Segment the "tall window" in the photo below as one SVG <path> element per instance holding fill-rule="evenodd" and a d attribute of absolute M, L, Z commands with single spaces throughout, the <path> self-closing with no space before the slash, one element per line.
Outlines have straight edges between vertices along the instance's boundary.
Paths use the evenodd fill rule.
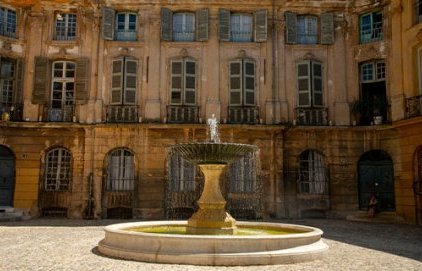
<path fill-rule="evenodd" d="M 51 108 L 49 112 L 49 121 L 70 121 L 73 115 L 74 94 L 75 84 L 75 73 L 76 65 L 74 62 L 64 61 L 57 61 L 53 63 L 53 67 L 52 72 L 53 76 L 52 81 L 51 104 Z"/>
<path fill-rule="evenodd" d="M 229 70 L 230 78 L 229 82 L 230 100 L 229 102 L 230 106 L 254 106 L 256 102 L 256 78 L 255 61 L 248 59 L 239 59 L 234 61 L 230 61 L 229 66 Z"/>
<path fill-rule="evenodd" d="M 54 39 L 57 40 L 74 40 L 76 36 L 76 31 L 77 19 L 76 14 L 64 13 L 57 13 L 55 18 L 55 22 Z"/>
<path fill-rule="evenodd" d="M 136 59 L 128 57 L 124 57 L 117 59 L 113 60 L 112 69 L 112 83 L 111 100 L 111 104 L 116 105 L 132 105 L 136 104 L 137 80 L 137 68 L 138 63 Z"/>
<path fill-rule="evenodd" d="M 297 16 L 297 43 L 302 44 L 317 44 L 318 38 L 318 21 L 316 16 L 304 15 L 299 15 L 301 16 Z"/>
<path fill-rule="evenodd" d="M 364 14 L 360 16 L 360 42 L 362 43 L 366 43 L 375 41 L 382 40 L 383 36 L 383 17 L 382 12 L 374 12 L 370 13 Z"/>
<path fill-rule="evenodd" d="M 108 160 L 106 191 L 127 191 L 134 190 L 135 172 L 134 159 L 134 155 L 129 151 L 125 149 L 117 149 L 109 153 Z"/>
<path fill-rule="evenodd" d="M 323 155 L 315 151 L 307 150 L 300 155 L 299 176 L 299 189 L 301 193 L 314 194 L 326 194 L 328 191 L 328 186 L 325 166 L 324 159 Z"/>
<path fill-rule="evenodd" d="M 0 7 L 0 35 L 13 38 L 16 38 L 16 21 L 17 23 L 16 12 L 12 10 L 6 8 Z"/>
<path fill-rule="evenodd" d="M 14 95 L 15 76 L 16 70 L 16 61 L 12 59 L 6 58 L 1 58 L 0 61 L 0 105 L 3 107 L 9 107 L 13 105 Z"/>
<path fill-rule="evenodd" d="M 321 63 L 316 61 L 306 60 L 308 61 L 303 61 L 297 64 L 297 76 L 298 84 L 297 82 L 298 90 L 298 107 L 323 107 L 323 95 L 322 72 L 323 67 Z"/>
<path fill-rule="evenodd" d="M 414 1 L 415 7 L 415 22 L 417 23 L 421 23 L 422 21 L 422 0 L 416 0 Z"/>
<path fill-rule="evenodd" d="M 195 39 L 195 14 L 193 13 L 174 13 L 173 16 L 173 40 L 176 41 L 194 41 Z"/>
<path fill-rule="evenodd" d="M 224 9 L 220 9 L 218 15 L 218 33 L 220 41 L 247 42 L 265 42 L 267 39 L 267 10 L 260 10 L 253 13 L 233 13 L 229 10 Z"/>
<path fill-rule="evenodd" d="M 123 12 L 119 12 L 116 16 L 116 40 L 123 41 L 133 41 L 137 40 L 137 15 L 134 13 Z"/>
<path fill-rule="evenodd" d="M 334 12 L 321 13 L 318 18 L 318 16 L 312 15 L 303 15 L 297 14 L 293 12 L 287 11 L 285 14 L 285 40 L 287 44 L 316 44 L 318 43 L 328 45 L 333 44 L 335 40 L 334 29 Z"/>
<path fill-rule="evenodd" d="M 187 58 L 177 60 L 171 60 L 171 76 L 170 99 L 170 104 L 175 105 L 196 105 L 196 63 L 194 60 Z"/>
<path fill-rule="evenodd" d="M 197 41 L 204 41 L 208 40 L 209 30 L 209 10 L 205 8 L 206 9 L 200 9 L 194 12 L 174 12 L 167 8 L 161 8 L 161 39 L 165 41 L 182 41 L 186 42 Z"/>
<path fill-rule="evenodd" d="M 43 187 L 45 191 L 66 191 L 70 189 L 71 173 L 71 164 L 72 160 L 70 152 L 63 148 L 56 148 L 49 151 L 46 155 L 45 167 L 44 180 L 44 187 Z"/>
<path fill-rule="evenodd" d="M 231 164 L 229 168 L 229 186 L 230 192 L 235 193 L 253 193 L 256 189 L 257 176 L 256 175 L 256 162 L 253 155 L 255 154 L 251 153 L 246 155 L 234 163 Z"/>
<path fill-rule="evenodd" d="M 230 19 L 231 41 L 240 42 L 251 42 L 253 37 L 253 18 L 251 14 L 247 14 L 235 13 L 230 15 Z"/>
<path fill-rule="evenodd" d="M 170 156 L 168 168 L 169 167 L 169 180 L 168 187 L 169 191 L 176 192 L 182 192 L 195 191 L 196 187 L 195 179 L 196 173 L 196 167 L 191 163 L 185 160 L 178 154 L 173 154 Z"/>

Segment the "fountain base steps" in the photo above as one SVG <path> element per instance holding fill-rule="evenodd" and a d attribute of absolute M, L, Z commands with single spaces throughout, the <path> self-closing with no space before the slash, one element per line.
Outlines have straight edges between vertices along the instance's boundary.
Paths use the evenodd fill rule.
<path fill-rule="evenodd" d="M 187 221 L 155 221 L 151 222 L 139 222 L 110 225 L 105 228 L 105 238 L 98 244 L 98 250 L 103 254 L 112 257 L 146 262 L 199 265 L 226 266 L 271 265 L 296 263 L 321 259 L 329 248 L 321 239 L 322 231 L 318 229 L 306 226 L 274 223 L 237 222 L 238 227 L 279 228 L 303 231 L 301 233 L 278 235 L 231 236 L 225 235 L 202 235 L 162 234 L 128 231 L 127 229 L 138 227 L 151 227 L 167 225 L 187 226 Z"/>

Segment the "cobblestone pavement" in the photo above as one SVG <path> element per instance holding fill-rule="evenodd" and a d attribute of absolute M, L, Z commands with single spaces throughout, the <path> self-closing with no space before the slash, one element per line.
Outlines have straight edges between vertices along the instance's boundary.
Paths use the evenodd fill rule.
<path fill-rule="evenodd" d="M 323 270 L 401 270 L 405 271 L 422 270 L 422 227 L 407 225 L 377 224 L 354 222 L 339 220 L 316 220 L 282 221 L 288 223 L 302 224 L 321 228 L 324 232 L 324 239 L 330 248 L 326 256 L 320 260 L 300 264 L 268 266 L 230 267 L 194 266 L 182 265 L 154 264 L 113 259 L 99 255 L 96 250 L 97 243 L 104 237 L 102 226 L 123 221 L 101 220 L 97 221 L 57 219 L 35 219 L 27 221 L 0 223 L 0 270 L 10 271 L 19 270 L 60 270 L 73 271 L 98 270 L 129 271 L 133 270 L 148 271 L 187 271 L 200 270 L 211 271 L 294 270 L 310 270 L 314 271 Z"/>

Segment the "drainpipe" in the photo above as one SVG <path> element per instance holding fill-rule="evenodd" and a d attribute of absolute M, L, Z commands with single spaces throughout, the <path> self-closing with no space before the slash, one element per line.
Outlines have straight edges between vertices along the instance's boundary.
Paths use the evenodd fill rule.
<path fill-rule="evenodd" d="M 275 0 L 272 0 L 272 86 L 271 84 L 272 90 L 272 124 L 274 124 L 275 120 L 276 106 L 275 102 L 276 98 L 276 81 L 277 75 L 276 77 L 277 72 L 276 67 L 276 63 L 278 54 L 277 47 L 277 38 L 276 23 L 275 4 Z"/>

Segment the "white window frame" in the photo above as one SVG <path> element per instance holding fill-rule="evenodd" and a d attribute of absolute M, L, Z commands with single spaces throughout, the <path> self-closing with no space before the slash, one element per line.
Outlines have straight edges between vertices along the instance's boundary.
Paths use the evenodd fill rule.
<path fill-rule="evenodd" d="M 16 38 L 17 30 L 17 16 L 16 11 L 8 8 L 2 7 L 0 5 L 0 13 L 3 14 L 3 18 L 0 18 L 0 35 L 3 36 L 12 38 Z M 11 20 L 13 21 L 8 21 Z"/>
<path fill-rule="evenodd" d="M 137 103 L 138 76 L 139 65 L 138 60 L 132 57 L 122 57 L 114 59 L 113 58 L 111 71 L 112 75 L 111 80 L 111 90 L 110 105 L 136 105 Z M 135 73 L 129 72 L 128 67 L 128 62 L 133 62 L 136 67 Z M 113 86 L 113 78 L 116 76 L 120 76 L 120 86 Z M 114 72 L 114 68 L 115 62 L 119 62 L 120 60 L 121 62 L 120 72 Z M 128 86 L 128 78 L 130 77 L 134 78 L 135 87 Z M 119 92 L 119 101 L 113 101 L 113 92 Z M 133 101 L 128 100 L 128 93 L 132 92 L 134 97 Z"/>
<path fill-rule="evenodd" d="M 297 63 L 296 67 L 297 85 L 297 104 L 299 108 L 320 108 L 324 107 L 325 101 L 324 92 L 325 94 L 324 87 L 325 87 L 324 80 L 324 65 L 322 62 L 314 60 L 305 60 Z M 300 90 L 299 85 L 299 81 L 303 79 L 307 79 L 308 83 L 308 90 Z M 307 65 L 307 75 L 299 75 L 299 65 Z M 300 94 L 308 94 L 308 104 L 300 104 Z M 314 72 L 314 66 L 320 65 L 321 69 L 321 76 L 317 76 Z M 315 85 L 315 80 L 321 80 L 321 90 L 317 92 Z M 315 95 L 320 93 L 321 97 L 321 104 L 315 104 Z"/>
<path fill-rule="evenodd" d="M 133 12 L 116 12 L 115 19 L 115 40 L 118 41 L 136 41 L 137 39 L 138 21 L 138 17 L 137 13 Z M 124 23 L 124 29 L 119 29 L 119 22 L 118 17 L 122 15 L 124 15 L 125 20 Z M 135 16 L 135 29 L 129 29 L 130 23 L 131 25 L 130 19 L 131 15 Z"/>
<path fill-rule="evenodd" d="M 297 23 L 296 36 L 296 40 L 297 44 L 318 44 L 319 28 L 318 21 L 318 17 L 314 15 L 297 15 Z M 301 23 L 303 19 L 305 33 L 301 33 L 300 28 L 299 30 L 300 25 L 300 21 Z M 313 29 L 310 25 L 311 23 L 315 23 L 314 27 L 315 33 L 308 33 Z M 311 37 L 315 39 L 315 41 L 310 42 L 309 40 Z"/>
<path fill-rule="evenodd" d="M 229 67 L 228 71 L 229 75 L 229 106 L 256 106 L 257 100 L 257 80 L 256 82 L 257 74 L 257 70 L 256 63 L 253 59 L 247 58 L 234 59 L 236 60 L 229 61 Z M 236 63 L 240 65 L 240 74 L 236 75 L 231 74 L 231 64 L 236 64 Z M 240 96 L 240 103 L 234 103 L 230 98 L 232 92 L 239 92 Z M 231 83 L 231 78 L 239 78 L 240 82 L 240 88 L 236 89 L 232 88 Z M 254 74 L 250 75 L 246 74 L 246 64 L 253 64 L 254 68 Z M 254 89 L 248 89 L 246 82 L 248 78 L 254 79 Z M 254 103 L 247 103 L 247 93 L 253 93 L 254 97 Z"/>
<path fill-rule="evenodd" d="M 15 59 L 7 58 L 2 58 L 4 57 L 0 58 L 0 106 L 8 107 L 12 106 L 14 101 L 13 100 L 14 93 L 16 90 L 16 80 L 17 64 Z M 3 73 L 2 75 L 3 67 L 5 61 L 10 62 L 12 66 L 11 70 L 11 75 L 7 76 Z M 0 110 L 1 112 L 1 107 Z"/>
<path fill-rule="evenodd" d="M 300 193 L 307 194 L 327 194 L 328 181 L 325 163 L 325 159 L 324 155 L 314 150 L 306 150 L 300 155 L 299 160 L 299 189 Z M 302 157 L 306 152 L 308 156 L 306 160 L 302 159 Z"/>
<path fill-rule="evenodd" d="M 359 17 L 359 34 L 360 42 L 361 44 L 366 43 L 382 40 L 384 32 L 383 27 L 384 27 L 383 23 L 384 17 L 383 13 L 380 11 L 373 11 L 363 14 L 362 13 Z M 370 20 L 370 29 L 369 29 L 365 32 L 363 31 L 363 27 L 362 22 L 364 17 L 366 17 L 369 16 Z M 375 14 L 381 14 L 381 22 L 377 22 L 380 26 L 375 25 L 374 18 Z"/>
<path fill-rule="evenodd" d="M 63 148 L 54 148 L 47 152 L 45 158 L 44 183 L 43 185 L 44 191 L 69 191 L 70 187 L 72 172 L 72 157 L 71 153 L 67 150 Z"/>
<path fill-rule="evenodd" d="M 75 98 L 75 81 L 76 67 L 76 63 L 72 61 L 54 61 L 52 67 L 52 80 L 50 98 L 50 108 L 55 109 L 65 109 L 66 106 L 73 106 Z M 56 64 L 62 63 L 62 76 L 55 76 L 56 65 Z M 54 101 L 60 101 L 53 95 L 58 92 L 61 92 L 60 107 L 56 107 Z M 55 83 L 58 83 L 62 85 L 61 90 L 55 90 L 54 87 Z M 66 77 L 67 72 L 73 72 L 73 77 Z M 73 89 L 70 90 L 66 88 L 68 84 L 73 84 Z M 69 70 L 67 64 L 73 64 L 74 68 Z M 71 94 L 71 100 L 70 97 L 68 94 Z"/>
<path fill-rule="evenodd" d="M 230 16 L 230 40 L 234 42 L 252 42 L 253 40 L 254 28 L 254 15 L 250 13 L 232 13 Z M 234 28 L 233 26 L 234 22 L 237 18 L 240 20 L 239 24 L 241 33 L 234 33 Z M 250 26 L 250 29 L 245 30 L 246 26 Z M 250 21 L 250 25 L 248 22 L 246 21 Z M 235 36 L 237 35 L 238 37 Z"/>
<path fill-rule="evenodd" d="M 196 14 L 193 12 L 174 12 L 173 14 L 172 31 L 173 37 L 173 41 L 180 42 L 190 42 L 195 41 L 196 29 Z M 176 18 L 180 18 L 181 17 L 182 22 L 181 27 L 181 31 L 177 31 Z M 189 26 L 187 22 L 189 17 L 193 18 L 192 19 L 192 24 Z M 188 26 L 191 27 L 193 31 L 187 31 Z"/>
<path fill-rule="evenodd" d="M 77 15 L 73 13 L 56 13 L 55 17 L 54 30 L 54 40 L 59 41 L 71 41 L 76 39 L 77 33 Z M 59 24 L 64 24 L 62 25 Z"/>
<path fill-rule="evenodd" d="M 115 192 L 120 191 L 134 191 L 135 175 L 135 167 L 134 154 L 127 149 L 123 148 L 119 148 L 112 151 L 108 154 L 107 161 L 107 169 L 106 190 Z"/>
<path fill-rule="evenodd" d="M 368 83 L 385 81 L 386 80 L 385 75 L 386 77 L 386 65 L 385 60 L 373 60 L 371 61 L 366 61 L 361 63 L 360 66 L 360 82 L 363 83 Z M 372 67 L 371 79 L 365 79 L 364 77 L 365 67 Z"/>

